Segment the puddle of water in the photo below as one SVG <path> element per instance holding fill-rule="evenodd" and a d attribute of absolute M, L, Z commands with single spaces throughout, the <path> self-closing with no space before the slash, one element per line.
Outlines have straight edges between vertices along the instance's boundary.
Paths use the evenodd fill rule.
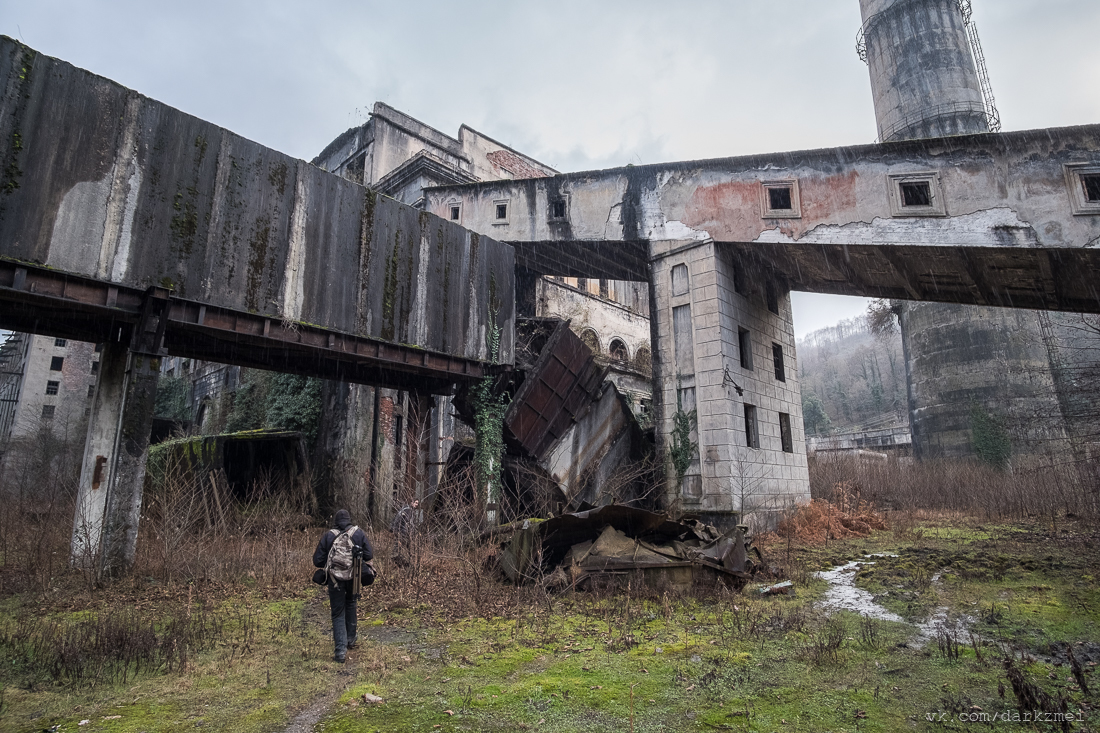
<path fill-rule="evenodd" d="M 845 610 L 855 612 L 864 616 L 881 620 L 908 623 L 905 619 L 876 603 L 870 593 L 855 586 L 854 581 L 858 569 L 865 565 L 873 565 L 873 561 L 860 560 L 851 562 L 828 571 L 821 571 L 814 574 L 830 584 L 820 605 L 829 611 Z M 932 640 L 942 630 L 946 630 L 960 640 L 968 638 L 968 629 L 976 620 L 970 616 L 949 617 L 949 608 L 941 606 L 936 609 L 926 621 L 914 624 L 918 632 L 911 643 L 919 647 Z M 868 557 L 898 557 L 885 553 L 879 553 Z M 941 575 L 938 571 L 931 580 L 937 584 Z"/>
<path fill-rule="evenodd" d="M 828 571 L 818 571 L 815 575 L 827 581 L 829 585 L 821 605 L 828 610 L 847 610 L 869 617 L 887 621 L 905 622 L 903 618 L 876 603 L 870 593 L 855 586 L 854 581 L 857 570 L 864 565 L 875 564 L 867 561 L 854 561 Z"/>

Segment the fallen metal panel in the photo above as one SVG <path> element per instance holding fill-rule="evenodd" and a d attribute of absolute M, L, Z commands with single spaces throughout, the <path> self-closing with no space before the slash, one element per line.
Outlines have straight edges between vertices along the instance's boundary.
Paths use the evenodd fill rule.
<path fill-rule="evenodd" d="M 542 354 L 514 397 L 505 417 L 505 426 L 520 445 L 537 459 L 564 434 L 574 420 L 586 412 L 595 398 L 603 379 L 604 371 L 594 361 L 592 352 L 568 327 L 568 322 L 561 322 L 547 341 Z"/>

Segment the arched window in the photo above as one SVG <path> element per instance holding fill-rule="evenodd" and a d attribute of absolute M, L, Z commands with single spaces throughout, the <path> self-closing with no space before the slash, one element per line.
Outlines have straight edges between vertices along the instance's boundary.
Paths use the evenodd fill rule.
<path fill-rule="evenodd" d="M 594 330 L 588 327 L 579 334 L 580 339 L 585 343 L 594 354 L 600 354 L 601 352 L 600 344 L 598 336 Z"/>
<path fill-rule="evenodd" d="M 624 363 L 629 362 L 629 353 L 626 346 L 622 340 L 616 338 L 611 341 L 609 348 L 609 353 L 612 360 L 617 362 Z"/>
<path fill-rule="evenodd" d="M 634 365 L 637 371 L 647 375 L 651 374 L 652 366 L 652 361 L 650 349 L 646 345 L 638 348 L 634 361 Z"/>

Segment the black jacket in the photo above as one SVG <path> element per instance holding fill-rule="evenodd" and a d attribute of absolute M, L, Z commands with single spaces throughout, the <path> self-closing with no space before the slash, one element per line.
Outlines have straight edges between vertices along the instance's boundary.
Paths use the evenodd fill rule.
<path fill-rule="evenodd" d="M 322 568 L 326 565 L 329 553 L 337 535 L 328 530 L 321 538 L 318 544 L 313 557 L 313 563 L 315 567 Z M 373 554 L 372 547 L 365 533 L 360 527 L 351 536 L 353 544 L 363 548 L 363 561 L 372 560 Z M 342 532 L 348 528 L 351 524 L 336 527 Z"/>

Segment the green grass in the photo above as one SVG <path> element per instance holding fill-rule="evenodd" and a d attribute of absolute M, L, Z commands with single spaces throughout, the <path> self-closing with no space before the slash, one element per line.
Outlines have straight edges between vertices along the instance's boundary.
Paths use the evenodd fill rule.
<path fill-rule="evenodd" d="M 1044 657 L 1063 642 L 1100 643 L 1100 587 L 1094 573 L 1098 551 L 1084 526 L 1056 535 L 1041 525 L 993 526 L 954 522 L 939 526 L 920 525 L 820 547 L 791 547 L 792 567 L 825 568 L 877 552 L 896 553 L 863 568 L 857 581 L 887 606 L 916 621 L 941 605 L 975 618 L 978 647 L 962 639 L 957 658 L 948 658 L 935 642 L 919 647 L 911 624 L 871 622 L 843 612 L 830 619 L 814 606 L 826 585 L 803 572 L 796 576 L 796 596 L 760 596 L 758 583 L 739 594 L 726 591 L 685 598 L 630 594 L 569 595 L 545 602 L 504 587 L 494 592 L 514 600 L 483 616 L 455 612 L 428 594 L 417 603 L 397 602 L 385 585 L 375 588 L 361 606 L 361 643 L 343 667 L 332 662 L 324 592 L 306 586 L 285 598 L 239 587 L 208 607 L 225 615 L 214 644 L 190 657 L 186 671 L 140 675 L 124 683 L 74 688 L 12 664 L 16 651 L 0 642 L 0 729 L 28 733 L 56 727 L 72 731 L 282 730 L 296 713 L 327 694 L 336 701 L 317 729 L 325 731 L 692 731 L 876 731 L 969 729 L 957 716 L 976 710 L 1004 713 L 1016 707 L 1001 661 L 1013 654 L 1028 680 L 1050 695 L 1067 697 L 1071 711 L 1083 703 L 1100 707 L 1100 680 L 1089 666 L 1090 696 L 1077 689 L 1067 666 L 1052 666 Z M 75 623 L 126 601 L 108 596 L 85 608 L 50 607 L 37 597 L 17 596 L 0 600 L 0 629 L 24 622 L 43 611 L 59 622 Z M 132 603 L 156 625 L 181 606 L 166 600 Z M 990 730 L 1054 730 L 1053 726 L 995 723 Z M 769 558 L 786 560 L 786 545 L 769 549 Z M 361 702 L 364 692 L 385 698 L 379 706 Z M 1089 727 L 1100 725 L 1098 713 L 1087 712 Z"/>

